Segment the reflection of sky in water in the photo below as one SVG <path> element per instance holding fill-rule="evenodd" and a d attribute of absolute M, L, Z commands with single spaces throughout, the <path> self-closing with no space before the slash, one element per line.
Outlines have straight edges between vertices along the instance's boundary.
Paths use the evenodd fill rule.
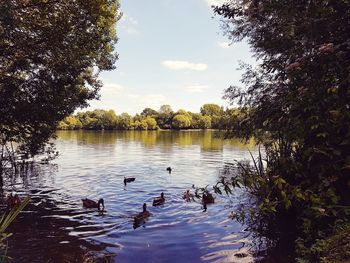
<path fill-rule="evenodd" d="M 188 131 L 172 132 L 168 131 L 148 132 L 98 132 L 69 131 L 58 133 L 57 148 L 62 155 L 56 160 L 57 168 L 49 174 L 44 172 L 27 182 L 28 189 L 55 189 L 47 194 L 47 199 L 55 198 L 59 209 L 64 210 L 57 214 L 53 213 L 51 217 L 68 220 L 78 224 L 64 227 L 64 231 L 68 232 L 71 237 L 103 243 L 109 252 L 117 253 L 117 262 L 180 262 L 197 262 L 201 261 L 218 262 L 248 262 L 248 257 L 236 258 L 235 253 L 246 253 L 246 234 L 240 225 L 228 218 L 230 212 L 236 204 L 241 201 L 241 194 L 235 191 L 232 196 L 217 196 L 215 204 L 209 206 L 207 212 L 203 213 L 200 203 L 187 203 L 182 200 L 182 193 L 187 189 L 191 189 L 192 184 L 199 186 L 214 185 L 219 177 L 225 163 L 238 159 L 249 158 L 246 145 L 234 140 L 226 141 L 212 137 L 213 131 Z M 107 212 L 103 217 L 93 212 L 82 209 L 80 199 L 87 197 L 93 199 L 104 198 Z M 145 225 L 135 230 L 132 228 L 133 216 L 141 210 L 144 202 L 148 204 L 152 215 Z M 166 199 L 165 205 L 158 207 L 151 207 L 152 200 L 163 191 Z M 124 187 L 123 180 L 124 176 L 136 177 L 136 181 Z M 170 176 L 165 169 L 169 165 L 174 169 Z M 68 242 L 61 234 L 60 244 Z M 252 144 L 248 147 L 256 151 Z"/>

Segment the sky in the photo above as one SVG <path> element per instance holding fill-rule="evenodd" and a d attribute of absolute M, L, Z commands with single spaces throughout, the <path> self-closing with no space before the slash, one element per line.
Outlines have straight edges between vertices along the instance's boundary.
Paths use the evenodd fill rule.
<path fill-rule="evenodd" d="M 149 107 L 158 110 L 162 104 L 169 104 L 173 110 L 183 109 L 194 112 L 199 112 L 201 106 L 206 103 L 215 103 L 220 105 L 227 106 L 227 102 L 222 99 L 223 91 L 231 85 L 239 85 L 242 72 L 237 70 L 240 61 L 251 63 L 255 62 L 246 43 L 231 43 L 221 28 L 220 17 L 215 17 L 210 5 L 222 2 L 222 0 L 120 0 L 123 16 L 117 24 L 118 44 L 114 47 L 119 55 L 115 70 L 102 73 L 100 77 L 104 84 L 100 92 L 101 97 L 99 101 L 91 101 L 89 109 L 114 109 L 118 115 L 124 112 L 131 114 L 140 113 L 144 108 Z"/>

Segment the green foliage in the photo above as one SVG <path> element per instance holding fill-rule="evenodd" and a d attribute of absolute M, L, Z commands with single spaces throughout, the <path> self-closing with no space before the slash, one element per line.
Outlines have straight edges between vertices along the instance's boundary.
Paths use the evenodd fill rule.
<path fill-rule="evenodd" d="M 266 147 L 266 167 L 262 171 L 258 162 L 239 164 L 237 181 L 244 186 L 256 197 L 255 210 L 252 221 L 265 230 L 274 231 L 276 240 L 290 237 L 298 243 L 297 256 L 301 256 L 305 262 L 318 262 L 324 251 L 319 251 L 322 241 L 334 234 L 334 228 L 339 219 L 348 220 L 347 208 L 350 204 L 350 183 L 349 179 L 350 149 L 350 100 L 349 77 L 350 48 L 349 31 L 345 21 L 350 20 L 350 2 L 344 0 L 334 1 L 251 1 L 236 0 L 220 7 L 215 7 L 215 12 L 224 18 L 227 31 L 232 40 L 239 41 L 246 37 L 259 62 L 256 68 L 246 65 L 241 65 L 245 71 L 242 81 L 245 87 L 231 87 L 227 89 L 225 98 L 240 105 L 240 114 L 232 118 L 224 118 L 227 128 L 242 138 L 252 137 Z M 300 247 L 304 247 L 303 254 Z"/>
<path fill-rule="evenodd" d="M 6 242 L 7 238 L 11 236 L 12 235 L 5 232 L 10 225 L 29 202 L 30 201 L 30 197 L 26 197 L 23 201 L 19 206 L 13 208 L 10 212 L 6 213 L 3 214 L 0 219 L 0 252 L 1 250 L 0 258 L 0 262 L 5 262 L 7 258 L 6 253 L 7 255 L 7 246 Z"/>
<path fill-rule="evenodd" d="M 170 105 L 162 105 L 159 110 L 159 114 L 157 116 L 156 120 L 157 122 L 160 127 L 165 129 L 169 129 L 171 128 L 173 115 L 174 114 L 172 109 L 171 109 Z"/>
<path fill-rule="evenodd" d="M 204 115 L 211 116 L 219 116 L 221 115 L 223 110 L 219 105 L 215 104 L 205 104 L 201 107 L 200 112 L 204 117 Z"/>
<path fill-rule="evenodd" d="M 148 116 L 145 120 L 145 121 L 147 125 L 147 130 L 156 130 L 158 128 L 156 120 L 152 117 L 150 117 Z"/>
<path fill-rule="evenodd" d="M 203 115 L 199 113 L 194 113 L 181 109 L 174 113 L 169 105 L 163 105 L 158 112 L 150 108 L 145 108 L 141 113 L 134 116 L 124 113 L 118 116 L 113 110 L 105 111 L 106 110 L 97 109 L 92 111 L 80 112 L 75 115 L 71 115 L 59 122 L 57 128 L 61 130 L 88 129 L 95 130 L 131 130 L 129 129 L 142 130 L 171 129 L 188 129 L 190 128 L 197 129 L 221 128 L 225 126 L 216 124 L 213 126 L 212 118 L 218 122 L 222 122 L 225 118 L 230 119 L 234 118 L 241 113 L 239 110 L 228 109 L 224 111 L 217 104 L 216 106 L 220 109 L 221 116 L 215 116 Z M 216 104 L 205 104 L 208 105 L 214 105 Z M 208 106 L 204 107 L 201 108 L 208 108 Z"/>
<path fill-rule="evenodd" d="M 150 108 L 146 108 L 141 112 L 141 116 L 143 116 L 148 117 L 146 116 L 154 117 L 158 115 L 158 112 L 155 110 Z"/>
<path fill-rule="evenodd" d="M 223 114 L 224 111 L 223 108 L 216 104 L 205 104 L 201 107 L 200 111 L 203 116 L 210 116 L 211 120 L 211 126 L 214 128 L 219 128 L 220 126 L 221 118 Z"/>
<path fill-rule="evenodd" d="M 172 121 L 172 127 L 176 129 L 180 129 L 189 128 L 191 124 L 191 121 L 189 116 L 185 115 L 177 114 L 179 115 L 175 115 Z"/>
<path fill-rule="evenodd" d="M 124 130 L 128 130 L 132 128 L 132 117 L 127 113 L 122 113 L 119 118 L 117 124 L 118 129 Z"/>
<path fill-rule="evenodd" d="M 204 129 L 208 129 L 212 127 L 211 122 L 211 117 L 209 116 L 201 116 L 198 121 L 198 128 Z"/>
<path fill-rule="evenodd" d="M 97 93 L 101 85 L 97 75 L 100 71 L 113 69 L 117 56 L 113 51 L 117 39 L 115 25 L 120 16 L 118 12 L 119 5 L 118 1 L 104 0 L 97 1 L 93 0 L 80 1 L 74 0 L 50 1 L 25 1 L 5 0 L 0 2 L 0 106 L 0 146 L 12 141 L 19 146 L 18 150 L 23 152 L 28 157 L 43 152 L 45 144 L 53 135 L 60 120 L 73 113 L 76 108 L 87 106 L 87 101 L 98 97 Z M 66 119 L 68 128 L 75 121 Z M 67 128 L 64 123 L 60 126 Z"/>

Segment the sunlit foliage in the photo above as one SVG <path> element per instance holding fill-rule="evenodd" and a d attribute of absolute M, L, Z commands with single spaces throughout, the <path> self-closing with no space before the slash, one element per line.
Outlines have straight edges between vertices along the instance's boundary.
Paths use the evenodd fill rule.
<path fill-rule="evenodd" d="M 229 87 L 225 96 L 230 102 L 240 104 L 240 116 L 232 119 L 228 116 L 224 119 L 229 129 L 244 139 L 252 136 L 266 147 L 266 166 L 262 165 L 260 157 L 252 167 L 249 163 L 240 163 L 238 176 L 231 181 L 232 186 L 244 185 L 257 199 L 254 226 L 274 233 L 277 241 L 289 238 L 295 242 L 297 255 L 301 262 L 319 262 L 326 252 L 317 241 L 335 233 L 334 226 L 345 223 L 349 220 L 350 190 L 350 91 L 349 86 L 350 42 L 349 27 L 346 21 L 350 20 L 350 2 L 345 0 L 299 1 L 280 1 L 234 0 L 214 9 L 223 19 L 226 34 L 234 41 L 247 40 L 259 61 L 256 68 L 246 65 L 241 65 L 245 72 L 242 79 L 243 87 Z"/>
<path fill-rule="evenodd" d="M 58 1 L 50 0 L 2 0 L 0 6 L 0 145 L 4 145 L 9 142 L 13 142 L 20 146 L 20 150 L 30 157 L 42 151 L 45 144 L 55 132 L 58 122 L 74 112 L 75 108 L 87 106 L 87 101 L 98 97 L 98 91 L 101 86 L 98 76 L 99 71 L 113 69 L 117 56 L 113 49 L 117 39 L 115 25 L 120 16 L 118 11 L 119 5 L 118 0 L 62 0 Z M 68 127 L 79 126 L 73 118 L 65 120 Z"/>

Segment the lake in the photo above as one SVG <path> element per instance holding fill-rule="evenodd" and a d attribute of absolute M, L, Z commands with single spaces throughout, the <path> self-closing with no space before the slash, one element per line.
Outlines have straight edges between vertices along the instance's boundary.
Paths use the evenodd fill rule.
<path fill-rule="evenodd" d="M 4 187 L 5 192 L 19 193 L 22 197 L 29 194 L 32 198 L 31 202 L 8 231 L 15 233 L 9 240 L 9 256 L 13 258 L 12 262 L 92 262 L 88 259 L 92 257 L 98 262 L 124 262 L 252 262 L 248 251 L 251 241 L 243 226 L 229 218 L 230 213 L 243 199 L 242 192 L 236 191 L 230 196 L 216 196 L 215 204 L 209 205 L 205 213 L 200 202 L 185 202 L 182 198 L 183 192 L 195 185 L 201 187 L 214 185 L 224 172 L 226 167 L 235 160 L 250 159 L 248 150 L 257 151 L 253 143 L 246 145 L 236 140 L 224 140 L 215 136 L 215 131 L 58 131 L 56 143 L 60 155 L 51 165 L 41 165 L 32 169 L 27 176 L 9 177 Z M 81 199 L 86 197 L 95 200 L 104 198 L 106 213 L 102 214 L 93 209 L 83 209 Z M 143 203 L 147 203 L 148 209 L 152 214 L 145 224 L 133 229 L 133 217 L 142 210 Z M 152 207 L 152 199 L 158 196 L 164 191 L 166 200 L 164 205 Z M 134 182 L 124 185 L 123 180 L 126 175 L 137 178 Z M 166 170 L 167 166 L 173 167 L 170 175 Z"/>

